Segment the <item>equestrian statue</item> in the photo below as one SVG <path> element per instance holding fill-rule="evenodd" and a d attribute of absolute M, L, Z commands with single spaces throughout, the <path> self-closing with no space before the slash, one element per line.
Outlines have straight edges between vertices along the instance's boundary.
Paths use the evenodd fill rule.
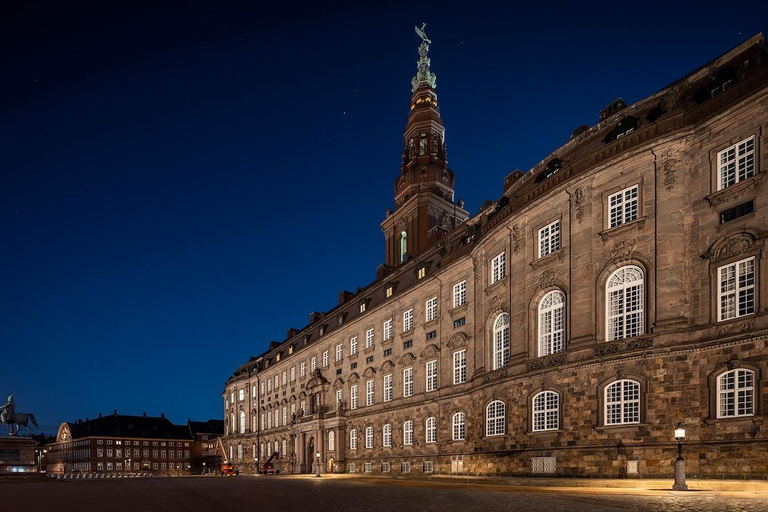
<path fill-rule="evenodd" d="M 19 413 L 15 412 L 15 403 L 13 399 L 13 395 L 10 395 L 7 402 L 4 405 L 0 406 L 0 424 L 7 424 L 9 428 L 9 436 L 13 436 L 17 434 L 21 426 L 25 427 L 30 434 L 31 432 L 29 425 L 30 422 L 36 429 L 38 425 L 35 418 L 32 413 Z"/>

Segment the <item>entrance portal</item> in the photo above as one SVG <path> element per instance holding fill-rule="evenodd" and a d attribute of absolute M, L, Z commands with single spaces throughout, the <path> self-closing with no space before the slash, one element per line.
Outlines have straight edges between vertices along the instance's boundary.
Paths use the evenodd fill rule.
<path fill-rule="evenodd" d="M 332 473 L 334 472 L 335 462 L 333 458 L 330 458 L 327 463 L 327 471 L 328 473 Z"/>
<path fill-rule="evenodd" d="M 305 459 L 306 463 L 307 461 L 305 472 L 308 473 L 314 473 L 314 465 L 316 461 L 315 452 L 315 448 L 314 437 L 310 437 L 307 443 L 307 451 Z"/>

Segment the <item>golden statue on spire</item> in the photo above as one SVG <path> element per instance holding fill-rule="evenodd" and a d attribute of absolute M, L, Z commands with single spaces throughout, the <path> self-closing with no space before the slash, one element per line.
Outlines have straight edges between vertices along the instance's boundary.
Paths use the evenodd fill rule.
<path fill-rule="evenodd" d="M 434 89 L 436 86 L 436 76 L 430 69 L 430 59 L 428 56 L 429 45 L 431 42 L 424 31 L 427 23 L 423 23 L 421 28 L 414 26 L 416 34 L 420 37 L 422 41 L 419 47 L 419 53 L 420 57 L 417 63 L 417 73 L 412 80 L 412 93 L 421 85 L 427 85 Z"/>

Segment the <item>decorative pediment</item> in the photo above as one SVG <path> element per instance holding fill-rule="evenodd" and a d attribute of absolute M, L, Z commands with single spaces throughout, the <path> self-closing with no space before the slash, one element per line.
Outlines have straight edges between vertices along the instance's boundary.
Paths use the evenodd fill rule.
<path fill-rule="evenodd" d="M 334 382 L 333 387 L 336 389 L 343 387 L 344 383 L 343 379 L 341 378 L 337 378 Z"/>
<path fill-rule="evenodd" d="M 380 367 L 380 371 L 388 371 L 393 369 L 395 365 L 390 360 L 386 360 Z"/>
<path fill-rule="evenodd" d="M 311 374 L 311 378 L 309 380 L 306 385 L 306 389 L 313 389 L 320 386 L 328 384 L 328 380 L 323 377 L 322 372 L 320 368 L 316 368 Z"/>
<path fill-rule="evenodd" d="M 71 440 L 71 433 L 69 427 L 65 422 L 61 427 L 58 434 L 57 438 L 57 442 L 66 442 Z"/>
<path fill-rule="evenodd" d="M 306 392 L 302 391 L 299 395 L 299 399 L 306 398 L 307 396 Z"/>
<path fill-rule="evenodd" d="M 421 359 L 432 359 L 436 358 L 439 354 L 439 348 L 433 344 L 428 344 L 425 348 L 420 355 Z"/>
<path fill-rule="evenodd" d="M 453 349 L 467 345 L 468 338 L 466 334 L 462 333 L 456 333 L 446 344 L 449 348 Z"/>
<path fill-rule="evenodd" d="M 745 231 L 723 237 L 714 243 L 707 252 L 702 255 L 702 258 L 708 259 L 713 262 L 718 262 L 722 260 L 748 252 L 754 249 L 756 242 L 759 237 L 757 233 L 749 231 Z"/>
<path fill-rule="evenodd" d="M 359 380 L 359 376 L 358 374 L 353 372 L 349 377 L 348 380 L 349 383 L 353 384 L 358 382 Z"/>
<path fill-rule="evenodd" d="M 401 358 L 399 362 L 400 366 L 409 366 L 415 361 L 415 357 L 410 353 L 405 353 Z"/>
<path fill-rule="evenodd" d="M 372 367 L 367 367 L 363 373 L 363 376 L 367 378 L 371 378 L 376 372 L 376 370 Z"/>

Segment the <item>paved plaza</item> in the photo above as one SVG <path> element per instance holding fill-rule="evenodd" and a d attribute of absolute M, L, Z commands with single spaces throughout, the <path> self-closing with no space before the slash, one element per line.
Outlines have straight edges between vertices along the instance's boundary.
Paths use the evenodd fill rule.
<path fill-rule="evenodd" d="M 413 511 L 464 512 L 478 510 L 511 511 L 587 511 L 591 512 L 616 511 L 768 511 L 768 492 L 695 491 L 685 493 L 658 489 L 581 487 L 563 488 L 490 484 L 445 480 L 403 480 L 387 478 L 369 478 L 265 476 L 240 476 L 236 477 L 198 477 L 55 481 L 49 480 L 17 482 L 0 481 L 3 510 L 77 512 L 100 511 L 192 512 L 263 511 L 360 511 L 372 512 Z"/>

